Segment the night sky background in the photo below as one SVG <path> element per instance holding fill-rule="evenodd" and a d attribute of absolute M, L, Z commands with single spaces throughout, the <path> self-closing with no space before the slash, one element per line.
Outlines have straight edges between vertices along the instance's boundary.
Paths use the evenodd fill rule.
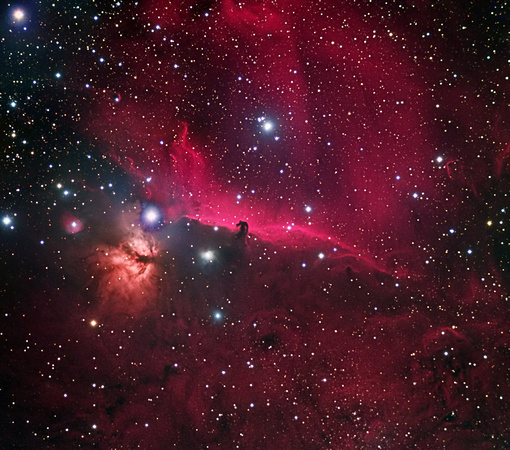
<path fill-rule="evenodd" d="M 0 116 L 1 120 L 0 187 L 0 448 L 191 448 L 293 449 L 510 448 L 510 230 L 510 170 L 509 3 L 503 0 L 305 0 L 189 1 L 22 0 L 0 6 Z"/>

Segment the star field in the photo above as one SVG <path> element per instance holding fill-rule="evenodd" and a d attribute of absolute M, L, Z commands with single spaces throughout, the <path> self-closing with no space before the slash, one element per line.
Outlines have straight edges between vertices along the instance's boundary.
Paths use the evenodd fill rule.
<path fill-rule="evenodd" d="M 509 377 L 509 153 L 509 6 L 503 1 L 256 1 L 88 0 L 80 2 L 28 0 L 3 4 L 0 9 L 1 84 L 0 271 L 1 294 L 0 445 L 6 448 L 390 448 L 507 448 L 510 444 Z"/>

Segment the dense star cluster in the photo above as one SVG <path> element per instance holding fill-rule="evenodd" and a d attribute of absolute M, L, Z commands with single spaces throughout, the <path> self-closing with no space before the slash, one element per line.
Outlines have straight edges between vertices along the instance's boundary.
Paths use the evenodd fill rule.
<path fill-rule="evenodd" d="M 445 448 L 510 448 L 510 233 L 510 91 L 509 4 L 502 0 L 316 0 L 105 1 L 21 0 L 0 5 L 1 92 L 0 305 L 0 447 L 5 448 L 238 448 L 246 449 Z"/>

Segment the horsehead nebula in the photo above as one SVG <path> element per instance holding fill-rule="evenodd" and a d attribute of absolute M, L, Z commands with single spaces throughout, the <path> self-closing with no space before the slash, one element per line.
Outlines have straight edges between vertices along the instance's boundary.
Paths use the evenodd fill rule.
<path fill-rule="evenodd" d="M 4 414 L 0 441 L 5 447 L 280 448 L 508 448 L 510 439 L 508 404 L 508 199 L 509 159 L 507 34 L 509 13 L 500 2 L 395 2 L 211 1 L 144 0 L 133 2 L 84 1 L 79 4 L 24 5 L 22 17 L 5 7 L 2 38 L 8 52 L 2 211 L 2 311 Z"/>

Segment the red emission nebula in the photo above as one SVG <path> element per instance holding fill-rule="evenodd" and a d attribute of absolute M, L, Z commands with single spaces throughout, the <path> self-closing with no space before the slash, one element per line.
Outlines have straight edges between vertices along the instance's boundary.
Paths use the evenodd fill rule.
<path fill-rule="evenodd" d="M 2 448 L 297 449 L 510 448 L 509 218 L 510 157 L 508 39 L 509 8 L 505 1 L 251 0 L 186 1 L 156 0 L 109 2 L 89 0 L 76 5 L 24 3 L 25 16 L 10 18 L 6 40 L 13 55 L 34 43 L 37 70 L 45 72 L 9 89 L 6 140 L 2 205 L 2 343 L 0 444 Z M 8 75 L 15 80 L 26 76 L 13 70 Z"/>

